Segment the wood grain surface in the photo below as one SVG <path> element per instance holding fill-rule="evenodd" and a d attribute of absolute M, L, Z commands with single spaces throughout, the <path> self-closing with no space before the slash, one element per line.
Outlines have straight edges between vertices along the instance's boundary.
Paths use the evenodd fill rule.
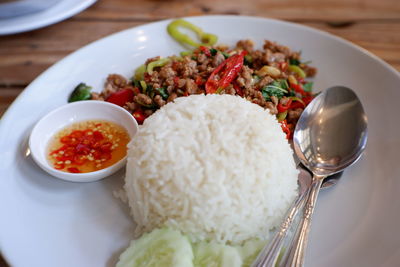
<path fill-rule="evenodd" d="M 93 41 L 118 31 L 150 22 L 175 17 L 216 14 L 224 14 L 245 15 L 275 18 L 298 23 L 322 30 L 344 38 L 366 49 L 384 60 L 400 72 L 400 0 L 394 0 L 306 0 L 300 1 L 288 0 L 139 0 L 100 0 L 85 11 L 67 20 L 48 27 L 30 32 L 0 37 L 0 117 L 13 101 L 33 79 L 53 64 L 75 50 Z M 0 259 L 0 266 L 6 266 L 4 262 Z"/>

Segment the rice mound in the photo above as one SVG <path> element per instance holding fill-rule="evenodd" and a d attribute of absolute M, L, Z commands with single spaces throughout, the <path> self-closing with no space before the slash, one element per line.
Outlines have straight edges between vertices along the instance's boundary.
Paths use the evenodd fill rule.
<path fill-rule="evenodd" d="M 125 185 L 129 205 L 136 223 L 136 234 L 139 235 L 165 225 L 181 231 L 194 241 L 203 240 L 213 240 L 225 243 L 240 244 L 249 239 L 255 238 L 266 239 L 271 229 L 278 225 L 297 194 L 297 178 L 298 174 L 293 158 L 293 153 L 275 117 L 261 107 L 238 96 L 211 94 L 213 95 L 193 95 L 176 99 L 174 103 L 167 104 L 147 119 L 129 145 Z"/>

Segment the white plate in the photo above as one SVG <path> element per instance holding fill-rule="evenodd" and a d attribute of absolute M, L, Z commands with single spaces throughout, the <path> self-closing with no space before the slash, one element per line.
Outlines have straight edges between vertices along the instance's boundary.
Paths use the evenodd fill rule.
<path fill-rule="evenodd" d="M 132 237 L 132 221 L 127 208 L 112 196 L 112 192 L 122 184 L 123 171 L 97 183 L 79 184 L 64 182 L 53 178 L 44 172 L 29 158 L 23 157 L 28 135 L 34 123 L 51 110 L 65 103 L 70 92 L 82 80 L 100 90 L 108 73 L 119 73 L 129 77 L 135 68 L 147 58 L 158 55 L 167 56 L 184 50 L 165 33 L 168 20 L 131 29 L 115 34 L 82 48 L 53 66 L 34 81 L 18 98 L 5 114 L 0 124 L 0 215 L 0 237 L 2 253 L 13 266 L 111 266 Z M 321 192 L 313 222 L 310 244 L 306 260 L 306 266 L 396 266 L 400 261 L 400 236 L 397 229 L 400 224 L 400 169 L 397 155 L 400 147 L 398 110 L 400 75 L 386 63 L 362 49 L 346 41 L 323 32 L 290 23 L 262 18 L 229 16 L 210 16 L 188 18 L 206 31 L 218 34 L 221 43 L 234 44 L 238 39 L 251 38 L 261 46 L 263 39 L 274 40 L 298 50 L 302 50 L 304 59 L 313 61 L 312 65 L 320 69 L 314 84 L 319 90 L 334 85 L 344 85 L 354 89 L 362 101 L 369 119 L 369 139 L 365 155 L 357 164 L 346 170 L 339 184 L 334 188 Z"/>
<path fill-rule="evenodd" d="M 70 17 L 84 10 L 97 1 L 95 0 L 61 0 L 61 1 L 46 9 L 42 11 L 38 12 L 15 17 L 11 17 L 6 19 L 0 19 L 0 35 L 5 35 L 19 33 L 41 28 L 61 21 Z"/>

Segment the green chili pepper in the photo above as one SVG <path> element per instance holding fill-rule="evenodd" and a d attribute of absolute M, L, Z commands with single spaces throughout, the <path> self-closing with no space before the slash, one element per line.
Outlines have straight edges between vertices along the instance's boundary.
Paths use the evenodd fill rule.
<path fill-rule="evenodd" d="M 146 67 L 143 63 L 143 65 L 140 65 L 135 71 L 135 72 L 134 76 L 135 80 L 143 80 L 144 78 L 144 72 L 146 71 Z"/>
<path fill-rule="evenodd" d="M 294 65 L 289 65 L 288 69 L 289 71 L 297 73 L 299 77 L 304 78 L 306 77 L 306 73 L 298 66 Z"/>
<path fill-rule="evenodd" d="M 301 103 L 305 106 L 304 102 L 303 101 L 303 100 L 298 97 L 292 96 L 288 97 L 293 100 L 291 101 L 297 101 Z"/>
<path fill-rule="evenodd" d="M 284 120 L 285 120 L 285 119 L 287 115 L 288 111 L 287 110 L 285 111 L 277 114 L 278 123 L 279 122 L 280 122 Z"/>
<path fill-rule="evenodd" d="M 93 88 L 90 86 L 88 86 L 84 83 L 80 83 L 75 88 L 71 94 L 68 100 L 69 104 L 71 102 L 79 101 L 92 99 L 91 98 L 91 92 L 89 91 Z"/>
<path fill-rule="evenodd" d="M 180 54 L 182 57 L 187 56 L 193 55 L 191 54 L 194 52 L 190 51 L 183 51 L 181 52 L 180 53 Z"/>
<path fill-rule="evenodd" d="M 170 60 L 169 58 L 164 58 L 154 61 L 150 62 L 147 66 L 147 71 L 149 75 L 150 73 L 150 76 L 153 72 L 153 69 L 156 67 L 161 67 L 167 64 Z"/>
<path fill-rule="evenodd" d="M 212 46 L 217 42 L 218 38 L 216 35 L 209 33 L 204 33 L 202 29 L 191 23 L 182 19 L 172 21 L 167 27 L 167 30 L 171 37 L 172 37 L 177 41 L 183 45 L 188 45 L 193 47 L 206 46 Z M 179 27 L 187 29 L 193 31 L 201 42 L 201 43 L 197 42 L 187 35 L 179 31 Z"/>

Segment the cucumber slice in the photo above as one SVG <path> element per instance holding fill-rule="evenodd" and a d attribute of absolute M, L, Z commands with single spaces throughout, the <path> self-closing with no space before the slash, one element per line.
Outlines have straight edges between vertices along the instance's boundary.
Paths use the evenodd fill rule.
<path fill-rule="evenodd" d="M 242 267 L 242 260 L 239 253 L 238 249 L 234 247 L 221 244 L 200 242 L 193 245 L 194 255 L 195 255 L 194 262 L 194 267 Z"/>
<path fill-rule="evenodd" d="M 154 267 L 158 266 L 169 267 L 193 267 L 193 251 L 190 243 L 187 237 L 184 236 L 178 231 L 166 228 L 153 230 L 151 233 L 145 234 L 140 238 L 132 241 L 130 245 L 120 256 L 119 261 L 116 265 L 116 267 Z"/>
<path fill-rule="evenodd" d="M 239 252 L 241 257 L 243 261 L 243 267 L 247 267 L 251 266 L 251 265 L 258 255 L 262 248 L 266 245 L 266 241 L 262 241 L 257 239 L 253 239 L 253 240 L 246 241 L 244 245 L 240 247 L 239 248 Z"/>

